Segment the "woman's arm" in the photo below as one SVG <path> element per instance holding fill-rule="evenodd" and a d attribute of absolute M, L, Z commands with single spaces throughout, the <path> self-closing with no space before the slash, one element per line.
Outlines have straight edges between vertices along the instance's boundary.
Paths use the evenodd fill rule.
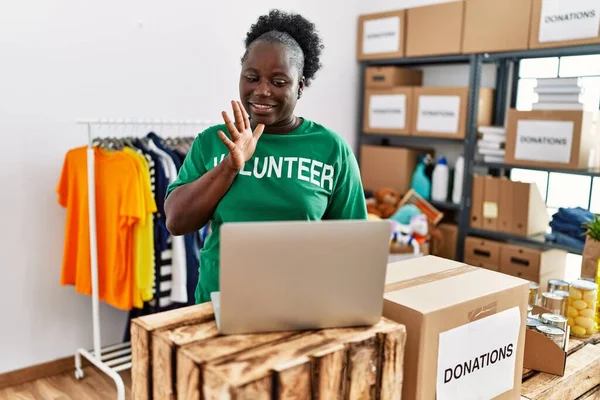
<path fill-rule="evenodd" d="M 221 162 L 214 168 L 193 182 L 178 187 L 170 193 L 165 202 L 165 208 L 166 224 L 167 228 L 171 234 L 176 236 L 199 230 L 209 221 L 222 197 L 227 193 L 239 171 L 229 167 L 229 163 Z"/>
<path fill-rule="evenodd" d="M 215 167 L 208 171 L 193 158 L 202 158 L 202 153 L 198 146 L 194 147 L 195 151 L 190 150 L 182 168 L 179 178 L 186 177 L 181 181 L 188 182 L 173 189 L 168 195 L 165 202 L 165 213 L 167 229 L 174 235 L 178 236 L 201 229 L 211 218 L 219 202 L 231 187 L 239 171 L 254 153 L 258 141 L 264 129 L 264 125 L 259 124 L 252 133 L 248 115 L 241 104 L 233 100 L 232 105 L 235 121 L 235 125 L 224 111 L 222 115 L 231 138 L 227 137 L 222 131 L 218 131 L 219 137 L 229 151 L 228 155 Z"/>

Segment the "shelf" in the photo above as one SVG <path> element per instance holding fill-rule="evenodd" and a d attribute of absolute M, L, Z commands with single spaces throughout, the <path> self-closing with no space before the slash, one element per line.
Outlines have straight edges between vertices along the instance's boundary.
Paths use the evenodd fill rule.
<path fill-rule="evenodd" d="M 392 59 L 386 59 L 368 60 L 364 61 L 364 65 L 371 66 L 406 65 L 419 65 L 426 64 L 430 65 L 441 64 L 465 64 L 469 63 L 472 55 L 468 54 L 453 54 L 451 55 L 430 56 L 420 57 L 412 57 Z"/>
<path fill-rule="evenodd" d="M 391 145 L 396 146 L 425 147 L 440 144 L 457 144 L 464 145 L 465 138 L 453 138 L 435 137 L 415 136 L 411 136 L 387 134 L 379 134 L 361 133 L 361 139 L 384 140 L 389 140 Z"/>
<path fill-rule="evenodd" d="M 487 163 L 480 161 L 476 161 L 474 166 L 491 168 L 498 169 L 510 169 L 515 168 L 533 170 L 549 172 L 562 173 L 569 174 L 582 175 L 594 177 L 600 177 L 600 170 L 576 170 L 556 168 L 548 168 L 536 166 L 527 166 L 510 164 L 502 163 Z"/>
<path fill-rule="evenodd" d="M 531 49 L 518 51 L 491 53 L 484 53 L 482 62 L 493 62 L 507 59 L 512 60 L 518 60 L 528 58 L 555 57 L 588 55 L 600 53 L 600 44 L 592 44 L 588 45 L 573 46 L 561 47 L 553 47 L 549 48 Z"/>
<path fill-rule="evenodd" d="M 546 241 L 545 235 L 541 234 L 541 235 L 525 237 L 503 233 L 504 232 L 491 231 L 473 228 L 469 228 L 469 234 L 472 235 L 482 237 L 487 239 L 510 242 L 524 245 L 528 245 L 543 249 L 557 249 L 564 250 L 570 253 L 581 255 L 584 248 L 579 248 L 568 246 Z"/>
<path fill-rule="evenodd" d="M 429 203 L 435 207 L 442 210 L 460 210 L 461 208 L 461 204 L 456 204 L 452 202 L 444 201 L 446 202 L 441 202 L 432 200 L 428 200 Z"/>

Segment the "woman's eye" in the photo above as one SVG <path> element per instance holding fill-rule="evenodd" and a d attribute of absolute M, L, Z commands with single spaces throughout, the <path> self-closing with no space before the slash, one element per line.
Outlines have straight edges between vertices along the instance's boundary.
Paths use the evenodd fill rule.
<path fill-rule="evenodd" d="M 258 77 L 254 76 L 246 76 L 246 79 L 250 82 L 254 82 L 258 81 Z"/>
<path fill-rule="evenodd" d="M 277 86 L 282 86 L 286 84 L 286 81 L 282 80 L 275 80 L 274 79 L 273 84 Z"/>

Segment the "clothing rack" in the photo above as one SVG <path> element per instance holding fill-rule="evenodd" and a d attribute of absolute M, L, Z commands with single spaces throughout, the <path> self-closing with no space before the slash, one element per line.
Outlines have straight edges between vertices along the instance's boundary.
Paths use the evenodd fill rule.
<path fill-rule="evenodd" d="M 125 125 L 147 127 L 151 130 L 157 126 L 191 126 L 204 127 L 220 123 L 215 121 L 205 120 L 172 120 L 150 119 L 114 119 L 85 119 L 77 120 L 75 124 L 86 126 L 88 139 L 87 152 L 88 207 L 89 223 L 92 293 L 93 350 L 78 348 L 75 355 L 75 377 L 81 380 L 84 376 L 81 360 L 81 355 L 114 380 L 117 388 L 117 400 L 125 400 L 125 390 L 123 381 L 118 372 L 131 368 L 132 364 L 131 348 L 130 341 L 101 348 L 99 311 L 98 270 L 95 188 L 95 169 L 92 128 L 104 126 L 121 126 Z"/>

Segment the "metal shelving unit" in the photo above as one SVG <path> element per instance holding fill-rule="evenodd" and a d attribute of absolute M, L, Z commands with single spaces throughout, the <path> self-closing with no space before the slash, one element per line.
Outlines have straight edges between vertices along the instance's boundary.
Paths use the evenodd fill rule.
<path fill-rule="evenodd" d="M 487 163 L 480 161 L 476 161 L 474 166 L 482 167 L 486 167 L 491 169 L 495 169 L 508 170 L 515 168 L 547 172 L 556 173 L 563 173 L 568 174 L 581 175 L 593 177 L 600 177 L 600 169 L 588 170 L 567 169 L 555 168 L 548 168 L 533 166 L 528 166 L 512 164 L 502 163 Z"/>
<path fill-rule="evenodd" d="M 574 56 L 579 55 L 600 54 L 600 44 L 591 45 L 536 49 L 520 51 L 476 54 L 467 54 L 365 61 L 360 63 L 359 105 L 358 119 L 359 135 L 359 152 L 361 144 L 375 144 L 419 148 L 450 143 L 462 145 L 465 162 L 463 181 L 463 200 L 460 205 L 444 202 L 433 204 L 443 210 L 452 210 L 457 212 L 458 227 L 456 259 L 462 261 L 464 257 L 464 242 L 467 235 L 471 234 L 486 238 L 517 243 L 543 248 L 560 248 L 576 254 L 582 254 L 579 249 L 548 242 L 542 237 L 521 237 L 490 231 L 471 229 L 470 224 L 471 197 L 474 168 L 479 167 L 486 167 L 492 170 L 518 168 L 592 176 L 600 176 L 600 171 L 588 171 L 560 169 L 552 169 L 501 164 L 485 163 L 475 160 L 477 133 L 477 116 L 483 64 L 495 63 L 497 69 L 494 105 L 493 125 L 503 127 L 508 106 L 514 108 L 516 104 L 520 60 L 530 58 Z M 384 135 L 366 134 L 362 132 L 364 103 L 364 78 L 366 66 L 427 66 L 448 64 L 467 64 L 469 68 L 469 91 L 467 115 L 466 135 L 464 139 L 435 138 L 395 135 Z"/>

